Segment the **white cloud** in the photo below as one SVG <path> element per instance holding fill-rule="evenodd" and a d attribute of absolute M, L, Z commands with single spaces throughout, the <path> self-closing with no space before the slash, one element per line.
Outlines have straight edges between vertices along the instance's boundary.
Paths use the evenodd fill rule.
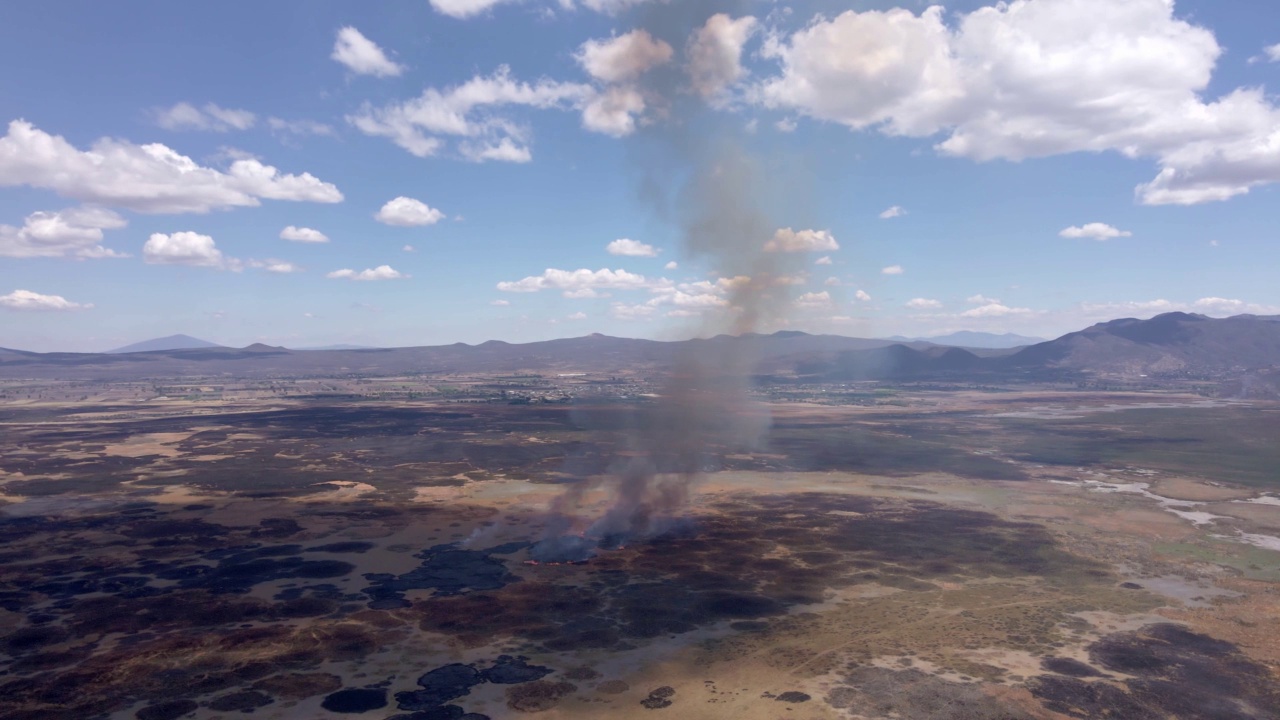
<path fill-rule="evenodd" d="M 1260 88 L 1236 89 L 1220 97 L 1205 97 L 1221 50 L 1212 32 L 1175 16 L 1173 0 L 1014 0 L 960 14 L 950 28 L 940 5 L 916 15 L 905 9 L 843 13 L 819 19 L 789 36 L 773 38 L 765 44 L 764 55 L 780 62 L 780 74 L 756 86 L 750 96 L 760 104 L 862 129 L 915 137 L 946 136 L 935 147 L 945 154 L 978 160 L 1035 158 L 1074 152 L 1117 152 L 1129 158 L 1152 158 L 1160 168 L 1155 179 L 1136 188 L 1137 198 L 1145 204 L 1191 204 L 1225 199 L 1248 192 L 1253 186 L 1280 181 L 1280 145 L 1275 136 L 1280 111 Z"/>
<path fill-rule="evenodd" d="M 764 250 L 768 252 L 798 252 L 829 251 L 838 250 L 839 246 L 834 237 L 826 230 L 819 231 L 811 229 L 796 231 L 789 227 L 777 230 L 773 238 L 764 245 Z"/>
<path fill-rule="evenodd" d="M 1093 222 L 1082 226 L 1072 226 L 1064 229 L 1059 233 L 1060 237 L 1073 239 L 1086 238 L 1101 241 L 1117 238 L 1133 236 L 1130 231 L 1123 231 L 1104 223 Z"/>
<path fill-rule="evenodd" d="M 665 281 L 651 281 L 643 276 L 623 270 L 602 269 L 595 271 L 584 269 L 571 271 L 555 269 L 546 269 L 542 275 L 527 277 L 518 281 L 497 283 L 497 289 L 506 292 L 527 293 L 540 291 L 545 289 L 562 290 L 567 294 L 593 292 L 605 289 L 628 290 L 649 289 L 665 285 Z M 595 294 L 581 294 L 577 297 L 595 297 Z"/>
<path fill-rule="evenodd" d="M 1250 314 L 1267 315 L 1280 314 L 1280 306 L 1257 304 L 1235 299 L 1231 299 L 1216 297 L 1206 297 L 1197 300 L 1191 304 L 1191 308 L 1196 312 L 1207 314 L 1222 315 Z"/>
<path fill-rule="evenodd" d="M 788 118 L 783 118 L 775 123 L 775 128 L 779 131 L 785 133 L 792 133 L 797 129 L 798 125 L 794 119 Z"/>
<path fill-rule="evenodd" d="M 832 300 L 827 290 L 820 292 L 811 292 L 800 295 L 795 301 L 796 306 L 803 308 L 821 308 L 828 307 L 832 304 Z"/>
<path fill-rule="evenodd" d="M 260 205 L 260 199 L 267 199 L 334 203 L 344 199 L 336 187 L 309 174 L 285 175 L 255 159 L 243 158 L 232 163 L 226 172 L 202 166 L 162 144 L 135 145 L 124 140 L 100 139 L 88 152 L 77 149 L 60 136 L 52 136 L 21 120 L 10 122 L 7 135 L 0 139 L 0 186 L 29 186 L 53 190 L 61 195 L 86 202 L 125 208 L 144 213 L 202 213 L 217 209 Z"/>
<path fill-rule="evenodd" d="M 647 107 L 644 97 L 637 89 L 629 86 L 613 86 L 595 94 L 586 104 L 583 109 L 582 120 L 583 127 L 591 131 L 615 137 L 624 137 L 633 133 L 636 128 L 637 118 Z"/>
<path fill-rule="evenodd" d="M 224 257 L 211 236 L 188 231 L 169 234 L 152 233 L 143 248 L 143 261 L 148 264 L 163 264 L 218 268 L 236 268 L 236 262 Z"/>
<path fill-rule="evenodd" d="M 606 249 L 611 255 L 640 257 L 655 257 L 660 253 L 655 247 L 641 242 L 625 238 L 621 238 L 613 241 L 607 245 Z"/>
<path fill-rule="evenodd" d="M 703 26 L 692 35 L 685 52 L 689 59 L 687 69 L 693 90 L 705 99 L 715 102 L 721 100 L 725 91 L 744 77 L 746 72 L 741 63 L 742 48 L 758 28 L 758 21 L 750 16 L 734 19 L 720 12 L 710 17 Z"/>
<path fill-rule="evenodd" d="M 890 219 L 900 217 L 907 214 L 904 208 L 895 205 L 888 208 L 879 214 L 879 219 Z"/>
<path fill-rule="evenodd" d="M 375 219 L 384 224 L 405 227 L 434 225 L 445 217 L 444 213 L 416 199 L 400 196 L 386 203 L 375 215 Z"/>
<path fill-rule="evenodd" d="M 900 275 L 904 273 L 903 267 L 899 265 L 893 265 L 885 267 L 881 270 L 881 274 L 888 275 Z"/>
<path fill-rule="evenodd" d="M 123 228 L 127 222 L 116 213 L 102 208 L 83 207 L 51 212 L 36 212 L 26 217 L 21 228 L 0 224 L 0 256 L 15 257 L 62 257 L 95 258 L 128 256 L 102 247 L 103 230 Z"/>
<path fill-rule="evenodd" d="M 501 299 L 497 300 L 494 300 L 489 303 L 491 306 L 502 307 L 506 307 L 511 305 L 510 301 Z"/>
<path fill-rule="evenodd" d="M 404 66 L 391 61 L 377 44 L 367 38 L 355 28 L 351 26 L 346 26 L 338 30 L 331 58 L 345 66 L 354 73 L 379 77 L 398 76 L 405 70 Z"/>
<path fill-rule="evenodd" d="M 402 251 L 407 253 L 411 253 L 416 252 L 416 248 L 411 244 L 407 244 L 402 247 Z"/>
<path fill-rule="evenodd" d="M 279 274 L 290 274 L 302 272 L 302 268 L 291 262 L 282 260 L 269 258 L 265 260 L 249 260 L 247 264 L 251 267 L 264 270 L 268 272 Z"/>
<path fill-rule="evenodd" d="M 828 266 L 833 264 L 833 259 L 829 256 L 823 256 L 815 261 L 815 265 L 824 266 Z"/>
<path fill-rule="evenodd" d="M 906 307 L 913 309 L 938 309 L 943 307 L 943 303 L 935 299 L 915 298 L 906 303 Z"/>
<path fill-rule="evenodd" d="M 667 262 L 663 269 L 669 270 L 673 270 L 678 269 L 679 265 L 675 260 Z"/>
<path fill-rule="evenodd" d="M 410 277 L 395 270 L 388 265 L 382 265 L 375 268 L 358 271 L 350 269 L 342 269 L 328 273 L 325 277 L 333 279 L 348 279 L 356 281 L 374 281 L 400 279 Z"/>
<path fill-rule="evenodd" d="M 1001 300 L 993 298 L 987 297 L 981 294 L 976 294 L 965 299 L 967 303 L 978 305 L 1001 304 Z"/>
<path fill-rule="evenodd" d="M 648 320 L 655 314 L 656 308 L 652 306 L 644 304 L 636 305 L 630 305 L 622 303 L 614 303 L 612 307 L 612 314 L 617 319 L 626 321 L 637 320 Z"/>
<path fill-rule="evenodd" d="M 466 19 L 483 13 L 498 5 L 515 1 L 517 0 L 430 0 L 431 7 L 439 13 L 458 19 Z"/>
<path fill-rule="evenodd" d="M 474 162 L 498 161 L 520 164 L 532 162 L 532 151 L 526 146 L 518 144 L 509 137 L 503 137 L 493 141 L 482 141 L 478 142 L 464 141 L 459 144 L 459 152 L 464 158 Z"/>
<path fill-rule="evenodd" d="M 830 276 L 824 281 L 824 285 L 829 286 L 839 286 L 842 284 L 839 278 L 834 276 Z"/>
<path fill-rule="evenodd" d="M 70 301 L 59 295 L 46 295 L 26 290 L 18 289 L 7 295 L 0 296 L 0 305 L 8 309 L 30 311 L 61 311 L 87 309 L 92 308 L 93 304 L 83 304 Z"/>
<path fill-rule="evenodd" d="M 444 145 L 446 136 L 464 139 L 473 150 L 477 147 L 501 148 L 503 138 L 508 139 L 511 146 L 527 149 L 528 131 L 517 123 L 494 114 L 491 110 L 507 106 L 521 106 L 539 109 L 570 109 L 580 107 L 597 95 L 597 90 L 588 84 L 562 83 L 544 79 L 532 84 L 512 80 L 508 66 L 501 66 L 491 76 L 477 76 L 463 84 L 443 90 L 428 88 L 419 97 L 377 108 L 367 105 L 346 120 L 367 135 L 385 137 L 415 156 L 428 157 L 437 154 Z M 506 151 L 492 153 L 472 152 L 468 160 L 524 158 L 526 154 Z"/>
<path fill-rule="evenodd" d="M 872 298 L 869 294 L 862 290 L 858 290 L 855 294 L 855 298 L 860 301 L 867 302 L 871 301 Z"/>
<path fill-rule="evenodd" d="M 591 76 L 607 83 L 619 83 L 632 82 L 651 69 L 670 61 L 673 55 L 673 48 L 664 41 L 656 39 L 644 30 L 634 30 L 623 35 L 604 40 L 589 40 L 582 45 L 574 57 Z"/>
<path fill-rule="evenodd" d="M 317 230 L 309 228 L 290 225 L 284 228 L 279 235 L 280 238 L 289 241 L 307 243 L 325 243 L 329 242 L 329 238 L 324 234 Z"/>
<path fill-rule="evenodd" d="M 276 117 L 268 117 L 267 121 L 268 127 L 276 132 L 299 136 L 326 136 L 331 137 L 336 135 L 334 128 L 327 124 L 309 120 L 286 120 Z"/>
<path fill-rule="evenodd" d="M 1280 43 L 1264 48 L 1264 52 L 1269 60 L 1272 62 L 1280 62 Z"/>
<path fill-rule="evenodd" d="M 616 137 L 624 137 L 634 132 L 639 118 L 644 112 L 648 104 L 646 97 L 636 84 L 640 77 L 655 67 L 668 63 L 674 52 L 670 45 L 653 37 L 643 30 L 636 30 L 607 40 L 589 40 L 582 45 L 574 57 L 591 77 L 605 85 L 599 89 L 590 89 L 577 101 L 582 110 L 582 126 L 588 130 Z"/>
<path fill-rule="evenodd" d="M 958 316 L 967 318 L 1002 317 L 1012 315 L 1027 315 L 1034 314 L 1035 311 L 1025 308 L 1008 307 L 998 302 L 992 301 L 986 304 L 961 312 Z"/>
<path fill-rule="evenodd" d="M 233 130 L 247 130 L 256 123 L 256 115 L 249 111 L 223 108 L 213 103 L 206 103 L 201 109 L 185 102 L 180 102 L 169 108 L 154 110 L 155 122 L 162 128 L 174 131 L 191 130 L 222 132 Z"/>
<path fill-rule="evenodd" d="M 583 312 L 575 312 L 575 313 L 568 315 L 566 319 L 573 321 L 578 321 L 587 319 L 587 314 Z"/>
<path fill-rule="evenodd" d="M 1209 245 L 1212 247 L 1218 247 L 1220 246 L 1220 242 L 1218 240 L 1214 239 L 1209 241 Z"/>

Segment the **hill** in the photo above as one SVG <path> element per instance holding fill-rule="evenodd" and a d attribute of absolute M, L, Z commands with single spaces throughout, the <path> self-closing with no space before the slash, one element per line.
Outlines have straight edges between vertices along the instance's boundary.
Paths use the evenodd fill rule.
<path fill-rule="evenodd" d="M 481 344 L 378 349 L 295 350 L 258 344 L 244 348 L 204 347 L 115 353 L 60 353 L 0 352 L 0 378 L 33 378 L 86 379 L 102 381 L 185 376 L 300 377 L 442 373 L 584 372 L 595 373 L 661 373 L 693 355 L 706 367 L 734 367 L 786 381 L 841 382 L 861 380 L 943 379 L 949 381 L 1001 382 L 1025 380 L 1079 381 L 1098 376 L 1122 377 L 1139 383 L 1160 378 L 1206 380 L 1237 386 L 1244 395 L 1275 385 L 1280 365 L 1280 318 L 1244 315 L 1223 319 L 1171 312 L 1146 320 L 1130 318 L 1110 321 L 1018 350 L 998 350 L 791 332 L 717 337 L 667 342 L 596 335 L 520 344 L 492 340 Z"/>
<path fill-rule="evenodd" d="M 888 339 L 899 342 L 923 341 L 939 345 L 969 348 L 1002 349 L 1010 349 L 1045 342 L 1045 338 L 1018 335 L 1013 333 L 998 334 L 973 331 L 959 331 L 945 335 L 911 338 L 900 336 L 895 336 Z"/>
<path fill-rule="evenodd" d="M 1024 368 L 1051 368 L 1084 372 L 1129 375 L 1159 375 L 1210 376 L 1269 368 L 1280 365 L 1280 316 L 1241 315 L 1223 319 L 1172 311 L 1146 320 L 1127 318 L 1100 323 L 1057 339 L 1023 349 L 1006 359 L 1010 366 Z"/>
<path fill-rule="evenodd" d="M 106 354 L 116 354 L 194 349 L 223 347 L 217 344 L 183 334 L 175 335 L 143 341 L 107 351 Z"/>

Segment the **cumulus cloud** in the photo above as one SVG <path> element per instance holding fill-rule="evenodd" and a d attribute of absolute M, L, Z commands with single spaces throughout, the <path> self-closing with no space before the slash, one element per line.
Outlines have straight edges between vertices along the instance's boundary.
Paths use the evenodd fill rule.
<path fill-rule="evenodd" d="M 101 246 L 105 230 L 123 228 L 127 222 L 116 213 L 102 208 L 83 207 L 51 212 L 36 212 L 26 217 L 22 228 L 0 224 L 0 256 L 15 257 L 66 257 L 85 258 L 128 257 Z"/>
<path fill-rule="evenodd" d="M 670 0 L 579 0 L 581 5 L 597 12 L 612 14 L 617 14 L 647 2 L 666 2 Z M 570 8 L 574 6 L 573 0 L 559 0 L 562 7 Z"/>
<path fill-rule="evenodd" d="M 628 33 L 605 40 L 587 40 L 574 56 L 580 65 L 594 78 L 609 83 L 621 83 L 634 81 L 654 67 L 669 62 L 673 55 L 673 48 L 663 40 L 653 38 L 646 30 L 634 30 Z"/>
<path fill-rule="evenodd" d="M 317 230 L 309 228 L 290 225 L 284 228 L 280 233 L 279 237 L 284 240 L 295 242 L 308 243 L 325 243 L 329 242 L 329 238 L 324 234 Z"/>
<path fill-rule="evenodd" d="M 283 260 L 269 258 L 265 260 L 249 260 L 247 264 L 250 267 L 264 270 L 271 273 L 280 274 L 290 274 L 302 272 L 302 268 L 291 262 Z"/>
<path fill-rule="evenodd" d="M 355 28 L 351 26 L 346 26 L 338 30 L 331 58 L 343 65 L 356 74 L 384 77 L 397 76 L 403 73 L 405 67 L 389 59 L 383 50 L 375 43 L 367 38 Z"/>
<path fill-rule="evenodd" d="M 656 257 L 659 253 L 658 249 L 645 243 L 625 238 L 621 238 L 610 242 L 606 247 L 606 249 L 611 255 L 641 257 Z"/>
<path fill-rule="evenodd" d="M 516 1 L 517 0 L 430 0 L 431 7 L 440 14 L 459 19 L 466 19 L 486 12 L 498 5 Z"/>
<path fill-rule="evenodd" d="M 710 17 L 703 26 L 693 34 L 686 50 L 688 61 L 687 69 L 693 90 L 706 100 L 719 101 L 727 89 L 747 74 L 741 63 L 743 48 L 760 24 L 751 16 L 733 19 L 723 12 Z"/>
<path fill-rule="evenodd" d="M 811 292 L 802 294 L 795 300 L 795 304 L 799 307 L 804 308 L 824 308 L 832 305 L 832 299 L 826 290 L 821 292 Z"/>
<path fill-rule="evenodd" d="M 566 319 L 573 321 L 578 321 L 587 319 L 587 314 L 583 312 L 576 312 L 567 316 Z"/>
<path fill-rule="evenodd" d="M 583 127 L 591 131 L 615 137 L 626 137 L 635 131 L 638 117 L 643 113 L 647 106 L 644 96 L 636 88 L 628 86 L 616 86 L 607 88 L 591 97 L 583 108 L 582 121 Z"/>
<path fill-rule="evenodd" d="M 267 117 L 267 126 L 274 132 L 297 136 L 332 136 L 336 135 L 334 128 L 327 124 L 316 121 L 302 119 L 298 120 L 287 120 L 276 117 Z"/>
<path fill-rule="evenodd" d="M 656 308 L 645 304 L 631 305 L 623 303 L 614 303 L 611 308 L 612 314 L 614 318 L 625 321 L 642 320 L 649 320 L 656 312 Z"/>
<path fill-rule="evenodd" d="M 674 54 L 672 47 L 663 41 L 655 39 L 644 30 L 637 30 L 605 40 L 589 40 L 583 44 L 575 55 L 575 59 L 591 77 L 603 84 L 602 88 L 594 89 L 582 99 L 582 125 L 588 130 L 616 137 L 622 137 L 633 133 L 648 104 L 646 97 L 636 83 L 642 75 L 655 67 L 668 63 Z"/>
<path fill-rule="evenodd" d="M 667 270 L 673 270 L 678 269 L 679 266 L 677 262 L 673 260 L 668 262 L 664 267 Z"/>
<path fill-rule="evenodd" d="M 900 206 L 895 205 L 888 208 L 879 214 L 879 219 L 890 219 L 900 217 L 907 214 L 905 210 Z"/>
<path fill-rule="evenodd" d="M 499 161 L 520 164 L 532 162 L 532 153 L 529 147 L 517 143 L 510 137 L 503 137 L 493 141 L 481 141 L 477 142 L 467 141 L 460 142 L 458 148 L 462 157 L 473 162 Z"/>
<path fill-rule="evenodd" d="M 991 301 L 986 304 L 959 313 L 960 317 L 969 318 L 1002 317 L 1012 315 L 1028 315 L 1033 314 L 1036 312 L 1028 308 L 1020 308 L 1007 306 L 995 301 Z"/>
<path fill-rule="evenodd" d="M 938 309 L 943 307 L 943 303 L 935 299 L 915 298 L 906 303 L 906 307 L 919 310 L 924 309 Z"/>
<path fill-rule="evenodd" d="M 823 256 L 815 261 L 815 265 L 824 266 L 828 266 L 833 264 L 833 259 L 829 256 Z"/>
<path fill-rule="evenodd" d="M 236 269 L 238 262 L 224 257 L 211 236 L 188 231 L 169 234 L 152 233 L 143 248 L 143 261 L 148 264 L 182 265 L 223 269 L 227 268 Z"/>
<path fill-rule="evenodd" d="M 430 87 L 416 98 L 379 107 L 366 105 L 357 113 L 347 118 L 348 122 L 367 135 L 385 137 L 415 156 L 429 157 L 437 154 L 445 144 L 445 137 L 461 138 L 474 148 L 479 144 L 490 147 L 501 147 L 503 138 L 509 140 L 510 147 L 527 149 L 528 131 L 517 123 L 494 114 L 492 110 L 509 106 L 519 106 L 540 109 L 568 109 L 580 107 L 597 95 L 596 89 L 586 84 L 557 82 L 545 79 L 532 84 L 514 81 L 507 66 L 500 66 L 493 75 L 475 77 L 463 84 L 442 90 Z M 508 150 L 500 153 L 473 153 L 467 158 L 473 160 L 524 158 L 526 153 L 513 153 Z"/>
<path fill-rule="evenodd" d="M 760 104 L 842 124 L 854 129 L 874 128 L 887 134 L 920 137 L 945 135 L 936 147 L 945 154 L 978 160 L 1035 158 L 1074 152 L 1117 152 L 1129 158 L 1152 158 L 1160 168 L 1155 179 L 1136 188 L 1137 199 L 1146 204 L 1193 204 L 1230 198 L 1262 184 L 1280 181 L 1280 144 L 1274 139 L 1280 111 L 1260 88 L 1235 89 L 1219 97 L 1205 97 L 1221 50 L 1212 32 L 1175 16 L 1173 0 L 1014 0 L 959 14 L 951 27 L 940 5 L 916 14 L 904 9 L 852 11 L 820 18 L 792 34 L 771 39 L 763 53 L 779 63 L 781 72 L 756 86 L 750 96 Z"/>
<path fill-rule="evenodd" d="M 904 268 L 900 265 L 892 265 L 886 267 L 881 270 L 881 274 L 888 275 L 900 275 L 904 273 Z"/>
<path fill-rule="evenodd" d="M 211 210 L 260 205 L 261 199 L 338 203 L 344 198 L 337 188 L 306 173 L 299 175 L 281 174 L 276 168 L 251 158 L 236 159 L 225 172 L 202 166 L 162 144 L 135 145 L 124 140 L 104 139 L 97 141 L 89 151 L 80 151 L 60 136 L 51 135 L 20 119 L 10 122 L 6 136 L 0 138 L 0 186 L 28 186 L 46 189 L 81 201 L 124 208 L 145 213 L 205 213 Z"/>
<path fill-rule="evenodd" d="M 172 131 L 190 130 L 225 132 L 232 130 L 247 130 L 256 123 L 256 115 L 249 111 L 223 108 L 213 103 L 207 103 L 201 109 L 185 102 L 180 102 L 169 108 L 158 109 L 154 111 L 156 124 L 163 128 Z"/>
<path fill-rule="evenodd" d="M 798 128 L 798 124 L 794 119 L 788 118 L 783 118 L 775 123 L 775 127 L 779 132 L 786 133 L 792 133 Z"/>
<path fill-rule="evenodd" d="M 8 294 L 0 297 L 0 306 L 13 310 L 32 311 L 62 311 L 88 309 L 93 307 L 93 304 L 83 304 L 70 301 L 60 295 L 46 295 L 22 289 L 18 289 Z"/>
<path fill-rule="evenodd" d="M 350 269 L 342 269 L 328 273 L 326 277 L 332 279 L 347 279 L 357 281 L 376 281 L 408 278 L 408 275 L 398 272 L 388 265 L 382 265 L 375 268 L 358 271 Z"/>
<path fill-rule="evenodd" d="M 773 238 L 764 245 L 764 250 L 768 252 L 798 252 L 831 251 L 838 250 L 839 246 L 836 240 L 828 231 L 811 229 L 796 231 L 789 227 L 777 230 Z"/>
<path fill-rule="evenodd" d="M 445 217 L 444 213 L 416 199 L 400 196 L 386 203 L 375 215 L 375 219 L 384 224 L 405 227 L 434 225 Z"/>
<path fill-rule="evenodd" d="M 858 290 L 855 294 L 855 298 L 860 301 L 867 302 L 871 301 L 872 298 L 869 294 L 862 290 Z"/>
<path fill-rule="evenodd" d="M 595 271 L 584 269 L 570 271 L 557 269 L 546 269 L 542 275 L 526 277 L 518 281 L 505 281 L 497 284 L 497 289 L 504 292 L 529 293 L 545 290 L 561 290 L 569 297 L 597 297 L 598 291 L 611 289 L 625 290 L 649 289 L 665 285 L 664 281 L 652 281 L 643 276 L 623 270 L 602 269 Z"/>
<path fill-rule="evenodd" d="M 1059 233 L 1060 237 L 1073 239 L 1086 238 L 1101 241 L 1117 238 L 1133 236 L 1130 231 L 1123 231 L 1104 223 L 1093 222 L 1080 226 L 1072 226 L 1064 229 Z"/>
<path fill-rule="evenodd" d="M 1001 304 L 1001 300 L 993 298 L 987 297 L 981 294 L 976 294 L 966 298 L 966 302 L 978 305 Z"/>
<path fill-rule="evenodd" d="M 1280 62 L 1280 43 L 1264 48 L 1264 54 L 1266 55 L 1270 62 Z"/>

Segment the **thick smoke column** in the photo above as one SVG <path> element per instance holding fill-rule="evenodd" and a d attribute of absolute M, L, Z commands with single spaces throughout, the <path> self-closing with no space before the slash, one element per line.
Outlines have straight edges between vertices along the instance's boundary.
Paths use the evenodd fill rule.
<path fill-rule="evenodd" d="M 684 256 L 704 261 L 720 274 L 728 305 L 710 313 L 700 328 L 701 336 L 739 335 L 782 324 L 792 300 L 784 283 L 787 254 L 764 251 L 777 228 L 765 208 L 782 193 L 771 193 L 768 175 L 739 141 L 743 118 L 709 107 L 724 84 L 735 79 L 742 36 L 754 28 L 755 20 L 735 14 L 722 3 L 675 0 L 646 6 L 640 28 L 684 51 L 682 61 L 644 76 L 640 91 L 659 117 L 637 134 L 632 150 L 641 175 L 640 195 L 660 220 L 680 225 Z M 533 557 L 542 560 L 572 560 L 589 558 L 595 548 L 662 531 L 661 523 L 681 514 L 695 478 L 716 466 L 722 454 L 755 446 L 769 425 L 767 409 L 749 399 L 750 379 L 758 359 L 744 350 L 746 343 L 698 342 L 676 363 L 653 405 L 637 407 L 628 418 L 627 446 L 612 460 L 607 477 L 582 478 L 553 503 L 552 537 L 534 547 Z M 602 516 L 582 518 L 585 495 L 599 486 L 609 491 L 609 509 Z M 714 42 L 726 33 L 740 36 L 737 49 Z"/>

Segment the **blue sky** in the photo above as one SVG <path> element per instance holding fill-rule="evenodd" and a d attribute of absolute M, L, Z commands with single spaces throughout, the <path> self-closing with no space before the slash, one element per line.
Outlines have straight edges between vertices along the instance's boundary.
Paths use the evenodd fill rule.
<path fill-rule="evenodd" d="M 373 4 L 281 0 L 273 3 L 53 2 L 7 6 L 0 29 L 0 346 L 37 350 L 98 350 L 181 332 L 223 343 L 404 345 L 536 340 L 595 332 L 662 339 L 729 330 L 797 329 L 861 336 L 928 335 L 966 329 L 1054 336 L 1101 320 L 1180 309 L 1215 315 L 1280 313 L 1280 201 L 1280 8 L 1269 2 L 1030 0 L 1000 6 L 968 0 L 933 9 L 913 1 L 420 0 Z M 718 185 L 725 152 L 744 159 L 753 180 L 724 207 L 741 207 L 754 222 L 708 252 L 691 252 L 684 182 L 705 172 Z M 768 304 L 757 323 L 743 305 Z"/>

